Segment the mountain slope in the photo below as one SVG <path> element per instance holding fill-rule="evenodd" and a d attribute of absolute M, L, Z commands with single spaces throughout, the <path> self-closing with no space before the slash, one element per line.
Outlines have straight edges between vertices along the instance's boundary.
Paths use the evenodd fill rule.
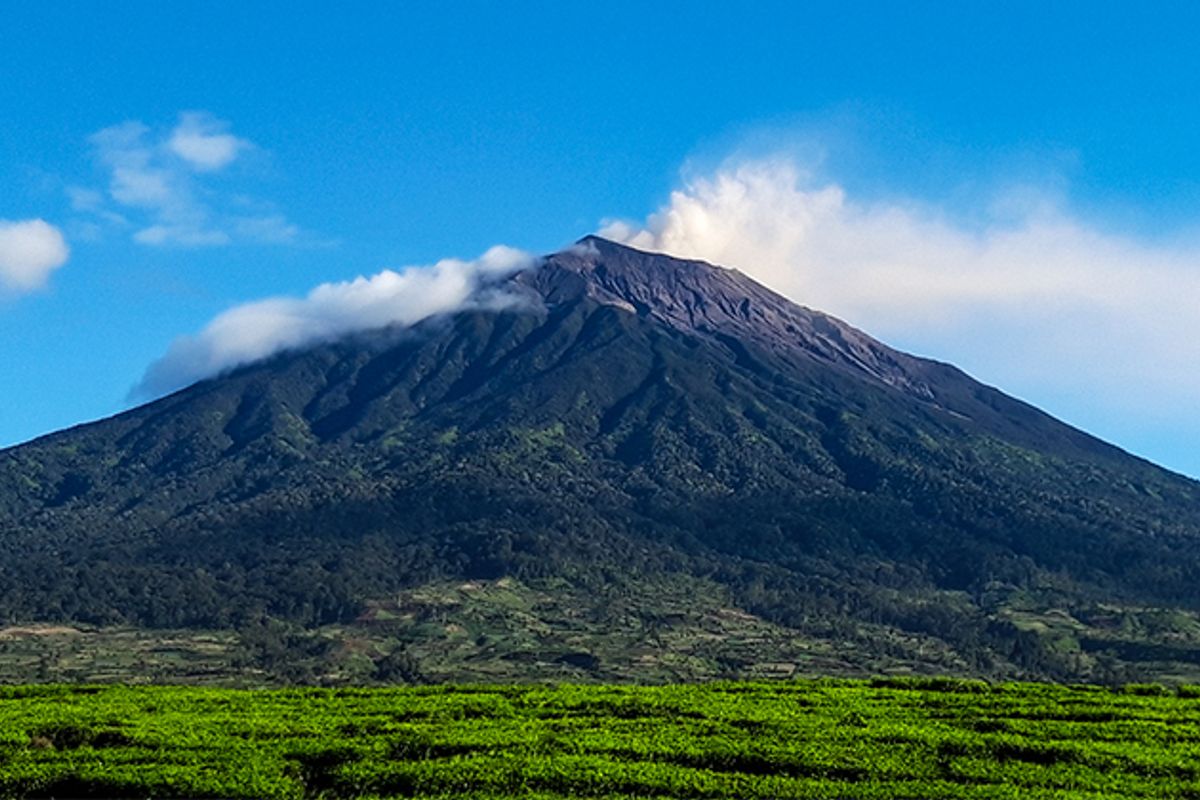
<path fill-rule="evenodd" d="M 1092 676 L 1125 637 L 1094 644 L 1105 609 L 1196 608 L 1200 560 L 1200 486 L 1136 459 L 944 365 L 898 353 L 834 318 L 794 305 L 737 272 L 587 239 L 505 284 L 527 301 L 504 312 L 473 311 L 275 357 L 118 416 L 0 452 L 0 612 L 10 619 L 230 627 L 268 616 L 311 626 L 354 620 L 374 602 L 408 588 L 445 580 L 502 578 L 644 597 L 645 587 L 678 577 L 726 592 L 733 606 L 800 633 L 851 642 L 888 630 L 943 642 L 970 669 L 1001 674 Z M 1052 608 L 1081 624 L 1067 645 L 1027 620 Z M 1183 663 L 1200 652 L 1170 629 Z"/>

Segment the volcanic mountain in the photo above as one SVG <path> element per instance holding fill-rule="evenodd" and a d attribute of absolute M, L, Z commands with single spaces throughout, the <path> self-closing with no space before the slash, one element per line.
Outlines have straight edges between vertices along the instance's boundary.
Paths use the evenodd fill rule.
<path fill-rule="evenodd" d="M 804 641 L 848 671 L 869 672 L 885 664 L 972 674 L 1102 678 L 1148 668 L 1156 676 L 1200 666 L 1200 484 L 1124 453 L 944 364 L 900 353 L 833 317 L 794 304 L 735 270 L 643 252 L 590 236 L 497 287 L 518 300 L 501 310 L 471 310 L 275 356 L 117 416 L 0 452 L 0 611 L 9 621 L 231 630 L 267 618 L 309 628 L 413 622 L 397 635 L 419 653 L 431 618 L 470 635 L 462 662 L 506 659 L 542 678 L 546 662 L 580 674 L 640 676 L 628 652 L 672 651 L 672 626 L 695 633 L 671 676 L 734 675 L 782 658 L 803 669 Z M 477 629 L 487 614 L 460 598 L 433 609 L 418 602 L 425 588 L 465 586 L 523 599 L 519 615 L 508 606 L 502 630 L 522 643 L 506 650 Z M 745 620 L 736 649 L 721 648 L 734 620 Z"/>

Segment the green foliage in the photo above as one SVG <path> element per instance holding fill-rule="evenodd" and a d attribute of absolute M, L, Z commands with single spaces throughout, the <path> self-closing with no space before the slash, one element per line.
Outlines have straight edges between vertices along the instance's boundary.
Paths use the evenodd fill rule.
<path fill-rule="evenodd" d="M 444 797 L 487 798 L 645 797 L 710 798 L 946 798 L 1191 798 L 1200 790 L 1200 706 L 1194 696 L 1044 685 L 941 681 L 730 683 L 650 688 L 446 686 L 437 688 L 243 691 L 185 688 L 9 687 L 0 691 L 0 797 L 215 797 L 238 798 Z"/>
<path fill-rule="evenodd" d="M 414 657 L 402 646 L 397 646 L 373 664 L 373 676 L 376 681 L 383 683 L 396 683 L 413 684 L 425 682 L 418 660 Z"/>
<path fill-rule="evenodd" d="M 956 673 L 1125 683 L 1160 674 L 1193 681 L 1199 667 L 1200 485 L 1116 450 L 944 365 L 899 354 L 835 321 L 786 302 L 737 274 L 595 242 L 596 262 L 577 270 L 578 251 L 514 279 L 546 302 L 500 312 L 476 311 L 276 357 L 113 418 L 0 452 L 0 621 L 240 631 L 243 665 L 278 673 L 313 639 L 300 631 L 352 624 L 376 603 L 431 584 L 459 581 L 567 582 L 576 597 L 637 597 L 651 613 L 672 604 L 656 588 L 684 579 L 721 593 L 730 608 L 804 639 L 839 643 L 862 671 L 879 659 L 931 653 L 921 669 L 952 665 Z M 604 669 L 590 641 L 569 656 Z M 578 604 L 574 615 L 587 621 L 595 605 Z M 294 680 L 321 679 L 305 666 Z"/>

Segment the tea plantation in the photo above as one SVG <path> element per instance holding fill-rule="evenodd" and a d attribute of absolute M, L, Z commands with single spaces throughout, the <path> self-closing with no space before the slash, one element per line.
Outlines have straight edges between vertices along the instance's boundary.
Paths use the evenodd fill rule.
<path fill-rule="evenodd" d="M 1127 686 L 1121 689 L 940 680 L 895 680 L 734 683 L 654 687 L 445 686 L 386 689 L 291 689 L 255 691 L 172 687 L 28 686 L 0 688 L 0 797 L 214 797 L 259 798 L 424 797 L 880 798 L 1200 798 L 1200 687 Z"/>

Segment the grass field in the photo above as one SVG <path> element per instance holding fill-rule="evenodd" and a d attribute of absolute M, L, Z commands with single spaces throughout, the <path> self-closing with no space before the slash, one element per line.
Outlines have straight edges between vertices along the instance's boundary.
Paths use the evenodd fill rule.
<path fill-rule="evenodd" d="M 252 691 L 190 687 L 21 686 L 0 688 L 0 795 L 8 797 L 232 797 L 244 798 L 365 797 L 948 798 L 1200 798 L 1200 689 L 1133 686 L 1117 689 L 916 679 L 895 680 L 738 683 L 652 687 L 571 686 L 551 687 L 448 686 L 393 689 L 295 689 Z"/>

